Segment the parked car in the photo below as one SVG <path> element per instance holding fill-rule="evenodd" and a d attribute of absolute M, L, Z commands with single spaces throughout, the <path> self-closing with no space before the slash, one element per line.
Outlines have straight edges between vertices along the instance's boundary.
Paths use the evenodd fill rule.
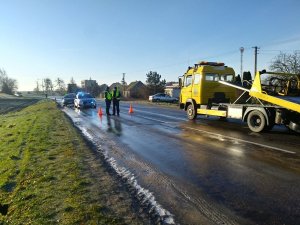
<path fill-rule="evenodd" d="M 74 102 L 74 107 L 77 108 L 96 108 L 96 101 L 94 97 L 91 94 L 83 92 L 78 92 L 76 96 Z"/>
<path fill-rule="evenodd" d="M 154 102 L 165 102 L 174 103 L 178 102 L 178 98 L 172 97 L 164 93 L 157 93 L 157 94 L 149 96 L 149 101 Z"/>
<path fill-rule="evenodd" d="M 74 93 L 68 93 L 70 94 L 66 94 L 63 98 L 62 100 L 62 104 L 63 106 L 72 105 L 74 104 L 74 100 L 76 96 L 76 94 Z"/>
<path fill-rule="evenodd" d="M 14 95 L 17 97 L 23 97 L 22 93 L 20 92 L 16 92 Z"/>

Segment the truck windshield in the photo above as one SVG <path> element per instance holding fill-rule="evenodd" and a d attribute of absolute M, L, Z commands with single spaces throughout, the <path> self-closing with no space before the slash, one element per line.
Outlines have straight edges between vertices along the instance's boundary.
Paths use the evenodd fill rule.
<path fill-rule="evenodd" d="M 225 81 L 232 82 L 234 77 L 233 74 L 227 74 L 223 75 L 220 75 L 220 79 L 221 81 Z"/>
<path fill-rule="evenodd" d="M 205 80 L 208 81 L 219 81 L 219 74 L 210 73 L 206 73 L 208 74 L 205 74 Z"/>
<path fill-rule="evenodd" d="M 186 78 L 184 86 L 186 87 L 190 85 L 191 85 L 192 81 L 192 75 L 188 75 Z"/>

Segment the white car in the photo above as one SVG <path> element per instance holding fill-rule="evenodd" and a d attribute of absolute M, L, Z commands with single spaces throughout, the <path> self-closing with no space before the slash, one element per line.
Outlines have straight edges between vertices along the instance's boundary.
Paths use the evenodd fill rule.
<path fill-rule="evenodd" d="M 96 101 L 94 97 L 93 97 L 88 93 L 82 92 L 78 92 L 74 100 L 74 107 L 77 108 L 96 108 Z"/>
<path fill-rule="evenodd" d="M 174 103 L 178 102 L 178 98 L 172 97 L 164 93 L 157 93 L 157 94 L 149 96 L 149 101 L 154 102 L 165 102 Z"/>

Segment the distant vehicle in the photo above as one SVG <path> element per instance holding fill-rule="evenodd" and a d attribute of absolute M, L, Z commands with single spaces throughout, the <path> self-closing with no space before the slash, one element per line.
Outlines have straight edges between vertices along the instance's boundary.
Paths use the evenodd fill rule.
<path fill-rule="evenodd" d="M 76 96 L 74 102 L 74 107 L 77 108 L 96 108 L 96 101 L 94 97 L 88 93 L 82 92 L 78 92 Z"/>
<path fill-rule="evenodd" d="M 149 96 L 149 101 L 154 102 L 165 102 L 174 103 L 178 102 L 178 98 L 175 98 L 168 95 L 164 93 L 157 93 L 157 94 Z"/>
<path fill-rule="evenodd" d="M 63 106 L 72 105 L 74 104 L 74 102 L 76 95 L 75 93 L 68 93 L 70 94 L 66 94 L 63 98 L 62 103 Z"/>
<path fill-rule="evenodd" d="M 17 97 L 23 97 L 22 93 L 20 92 L 16 92 L 14 95 Z"/>

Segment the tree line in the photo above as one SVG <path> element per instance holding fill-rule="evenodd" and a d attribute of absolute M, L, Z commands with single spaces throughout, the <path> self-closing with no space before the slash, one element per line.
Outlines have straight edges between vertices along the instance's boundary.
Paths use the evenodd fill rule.
<path fill-rule="evenodd" d="M 71 78 L 67 86 L 64 80 L 60 78 L 55 78 L 54 82 L 49 78 L 45 78 L 40 81 L 36 81 L 36 87 L 34 88 L 34 92 L 41 94 L 41 93 L 50 95 L 55 92 L 62 95 L 66 93 L 75 92 L 83 89 L 77 85 L 73 77 Z M 159 92 L 163 92 L 166 84 L 166 79 L 161 79 L 161 75 L 154 71 L 151 71 L 146 74 L 146 85 L 148 89 L 149 94 L 154 94 Z M 106 84 L 99 85 L 97 82 L 91 82 L 89 86 L 84 89 L 84 91 L 88 92 L 93 95 L 96 96 L 105 91 L 105 90 L 108 85 Z M 120 84 L 120 87 L 126 87 L 127 84 L 123 76 L 123 78 L 120 83 L 117 82 L 116 84 Z"/>
<path fill-rule="evenodd" d="M 33 91 L 39 94 L 43 93 L 44 94 L 53 94 L 54 92 L 58 93 L 62 95 L 66 93 L 67 89 L 66 90 L 66 85 L 63 79 L 62 79 L 58 77 L 53 81 L 49 78 L 45 78 L 40 81 L 42 82 L 36 81 L 36 86 Z"/>
<path fill-rule="evenodd" d="M 17 80 L 14 79 L 9 77 L 8 76 L 5 70 L 0 68 L 0 92 L 8 94 L 14 94 L 17 89 L 18 89 Z"/>

